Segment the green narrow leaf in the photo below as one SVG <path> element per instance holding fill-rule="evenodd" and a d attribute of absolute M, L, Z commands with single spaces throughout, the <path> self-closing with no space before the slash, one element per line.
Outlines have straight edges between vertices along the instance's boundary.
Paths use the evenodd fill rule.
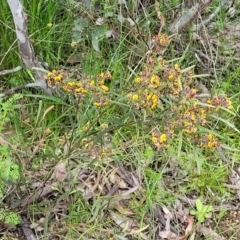
<path fill-rule="evenodd" d="M 218 120 L 223 122 L 228 126 L 237 132 L 240 133 L 240 131 L 231 123 L 227 120 L 220 117 L 218 116 L 212 115 L 210 116 Z"/>
<path fill-rule="evenodd" d="M 199 155 L 197 150 L 193 145 L 194 153 L 194 157 L 196 161 L 198 174 L 200 175 L 202 167 L 201 158 L 200 160 Z"/>
<path fill-rule="evenodd" d="M 45 99 L 53 101 L 57 104 L 57 103 L 60 104 L 67 106 L 69 105 L 65 103 L 67 102 L 65 102 L 60 98 L 52 96 L 47 95 L 31 94 L 24 94 L 23 96 L 36 98 Z"/>
<path fill-rule="evenodd" d="M 230 146 L 222 144 L 221 147 L 223 149 L 231 151 L 240 152 L 240 149 L 235 148 L 231 148 Z"/>
<path fill-rule="evenodd" d="M 39 106 L 37 112 L 36 120 L 36 124 L 38 124 L 40 122 L 40 118 L 42 114 L 43 101 L 41 99 L 39 102 Z"/>
<path fill-rule="evenodd" d="M 179 138 L 178 145 L 178 158 L 180 158 L 182 151 L 182 139 L 183 141 L 182 131 L 179 132 L 178 140 Z"/>

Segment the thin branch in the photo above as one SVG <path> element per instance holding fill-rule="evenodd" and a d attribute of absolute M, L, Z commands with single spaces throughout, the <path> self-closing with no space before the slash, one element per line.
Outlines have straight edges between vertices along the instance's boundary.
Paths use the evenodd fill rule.
<path fill-rule="evenodd" d="M 20 66 L 18 66 L 14 68 L 13 69 L 0 71 L 0 76 L 1 76 L 15 72 L 16 72 L 22 69 L 22 67 Z"/>
<path fill-rule="evenodd" d="M 26 23 L 27 19 L 26 15 L 23 11 L 23 7 L 20 1 L 18 0 L 7 0 L 9 6 L 14 20 L 15 28 L 18 41 L 19 48 L 22 59 L 25 66 L 31 69 L 33 67 L 40 67 L 37 61 L 32 47 L 28 36 L 27 26 Z"/>
<path fill-rule="evenodd" d="M 203 11 L 205 9 L 213 2 L 213 0 L 209 0 L 208 2 L 200 4 L 201 3 L 196 3 L 190 8 L 184 11 L 180 17 L 170 25 L 169 30 L 171 34 L 175 33 L 179 33 L 184 31 L 194 20 L 198 18 L 198 17 Z"/>
<path fill-rule="evenodd" d="M 205 26 L 217 15 L 224 5 L 225 5 L 230 1 L 228 0 L 220 0 L 220 4 L 212 14 L 206 19 L 201 23 L 197 25 L 194 25 L 193 27 L 193 31 L 199 31 L 205 24 Z"/>
<path fill-rule="evenodd" d="M 13 94 L 14 93 L 18 91 L 22 90 L 26 88 L 39 88 L 37 87 L 41 88 L 42 84 L 41 86 L 41 83 L 37 82 L 33 82 L 35 83 L 30 83 L 21 85 L 10 89 L 0 94 L 0 98 L 6 97 Z M 49 94 L 51 94 L 50 92 Z"/>
<path fill-rule="evenodd" d="M 35 236 L 34 235 L 33 231 L 30 226 L 28 222 L 26 217 L 24 215 L 22 218 L 22 223 L 21 227 L 24 234 L 27 240 L 36 240 Z"/>
<path fill-rule="evenodd" d="M 21 57 L 23 62 L 26 67 L 32 70 L 35 77 L 35 84 L 28 84 L 16 87 L 2 94 L 0 94 L 0 97 L 8 95 L 13 93 L 14 91 L 22 89 L 28 87 L 38 87 L 44 90 L 46 93 L 51 95 L 51 91 L 48 87 L 46 82 L 44 78 L 45 73 L 44 73 L 38 69 L 40 69 L 45 68 L 44 67 L 41 61 L 39 61 L 35 54 L 28 35 L 27 26 L 27 15 L 24 13 L 22 3 L 18 0 L 7 0 L 9 6 L 14 20 L 16 34 Z"/>

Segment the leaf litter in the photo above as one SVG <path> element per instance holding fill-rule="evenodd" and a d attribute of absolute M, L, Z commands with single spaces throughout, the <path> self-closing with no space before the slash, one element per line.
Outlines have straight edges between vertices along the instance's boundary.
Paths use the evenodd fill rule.
<path fill-rule="evenodd" d="M 193 240 L 195 235 L 202 235 L 216 239 L 225 239 L 211 228 L 211 224 L 204 226 L 195 222 L 193 217 L 189 213 L 196 203 L 196 198 L 187 197 L 176 194 L 175 204 L 161 205 L 156 204 L 153 208 L 154 222 L 149 223 L 150 215 L 146 214 L 146 221 L 141 221 L 137 216 L 137 212 L 130 203 L 133 198 L 140 198 L 144 180 L 141 172 L 141 168 L 133 170 L 121 164 L 111 163 L 107 160 L 104 169 L 99 168 L 79 167 L 74 161 L 66 163 L 62 162 L 56 163 L 51 174 L 49 174 L 47 163 L 44 169 L 36 173 L 28 171 L 29 178 L 36 179 L 29 190 L 30 194 L 21 200 L 12 200 L 12 207 L 15 208 L 23 207 L 25 209 L 33 203 L 37 202 L 42 203 L 48 202 L 50 209 L 49 214 L 55 221 L 49 222 L 49 229 L 52 229 L 51 240 L 56 233 L 53 226 L 57 229 L 61 228 L 61 225 L 68 213 L 69 200 L 76 192 L 80 192 L 86 205 L 92 204 L 92 214 L 89 222 L 94 223 L 99 221 L 99 219 L 108 219 L 111 223 L 111 228 L 118 227 L 122 237 L 134 239 L 149 239 L 153 232 L 156 239 L 161 239 L 178 240 L 190 238 Z M 188 174 L 182 167 L 177 157 L 171 158 L 160 172 L 165 176 L 158 179 L 158 187 L 170 192 L 177 186 L 189 181 Z M 38 220 L 33 221 L 30 227 L 39 234 L 44 232 L 44 225 L 49 221 L 47 217 L 40 214 Z M 239 187 L 239 169 L 232 171 L 232 176 L 230 176 L 231 184 Z M 98 161 L 103 161 L 97 157 L 101 151 L 101 147 L 95 145 L 93 154 L 91 151 L 89 157 Z M 215 206 L 213 211 L 231 210 L 240 211 L 235 205 L 226 205 L 221 208 Z M 102 227 L 101 231 L 108 235 L 114 235 L 115 230 L 108 232 L 109 224 Z M 88 225 L 79 227 L 78 231 L 83 233 L 87 231 Z M 88 234 L 92 237 L 96 237 L 96 235 Z M 63 228 L 60 232 L 64 235 Z M 61 197 L 64 191 L 66 194 Z M 44 177 L 44 181 L 39 180 Z M 31 209 L 27 211 L 31 214 Z"/>
<path fill-rule="evenodd" d="M 160 172 L 164 177 L 158 179 L 158 187 L 176 196 L 175 201 L 170 204 L 159 205 L 156 201 L 153 204 L 153 211 L 154 221 L 149 223 L 150 214 L 146 214 L 146 220 L 141 221 L 137 216 L 138 214 L 131 203 L 132 199 L 140 199 L 144 181 L 140 168 L 133 171 L 121 164 L 117 163 L 107 163 L 104 169 L 98 168 L 78 167 L 74 162 L 60 162 L 55 165 L 51 174 L 47 171 L 41 170 L 41 174 L 35 174 L 28 171 L 32 178 L 40 179 L 42 177 L 48 175 L 48 179 L 43 182 L 39 181 L 34 181 L 30 190 L 33 193 L 20 200 L 12 200 L 12 208 L 24 207 L 24 210 L 34 202 L 44 203 L 46 200 L 51 208 L 49 215 L 56 220 L 50 223 L 50 230 L 53 224 L 57 230 L 68 213 L 69 201 L 73 195 L 79 192 L 87 206 L 92 205 L 92 214 L 89 223 L 94 223 L 104 219 L 109 219 L 111 227 L 118 226 L 122 238 L 130 239 L 149 239 L 154 232 L 154 239 L 164 239 L 175 240 L 190 239 L 194 240 L 199 235 L 214 239 L 226 239 L 212 229 L 213 220 L 213 216 L 204 222 L 204 225 L 200 223 L 190 215 L 190 211 L 195 208 L 197 199 L 194 194 L 187 196 L 178 193 L 174 193 L 175 188 L 190 181 L 188 177 L 188 173 L 184 170 L 176 157 L 169 159 Z M 44 230 L 44 224 L 49 219 L 40 215 L 38 220 L 32 222 L 31 227 L 36 232 L 42 233 Z M 221 206 L 213 206 L 213 213 L 221 211 L 228 211 L 238 212 L 240 208 L 235 204 L 224 204 Z M 232 175 L 228 177 L 231 184 L 238 187 L 232 191 L 239 192 L 239 168 L 236 171 L 232 170 Z M 95 147 L 94 154 L 90 153 L 92 159 L 98 159 L 97 161 L 103 161 L 98 158 L 101 147 Z M 102 226 L 102 231 L 107 234 L 114 235 L 113 231 L 108 232 L 109 225 Z M 79 228 L 80 232 L 84 233 L 88 227 Z M 54 230 L 51 234 L 52 239 L 56 233 Z M 65 192 L 64 198 L 60 196 Z M 58 218 L 59 225 L 55 222 Z M 51 204 L 52 200 L 56 203 Z M 93 233 L 92 237 L 97 236 Z"/>

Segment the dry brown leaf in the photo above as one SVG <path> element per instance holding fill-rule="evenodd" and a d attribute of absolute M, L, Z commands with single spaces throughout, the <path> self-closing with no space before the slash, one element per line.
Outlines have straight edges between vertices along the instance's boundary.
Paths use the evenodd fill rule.
<path fill-rule="evenodd" d="M 165 229 L 166 231 L 170 231 L 170 227 L 171 229 L 170 225 L 170 221 L 173 217 L 172 213 L 167 209 L 168 208 L 163 206 L 162 209 L 165 214 L 164 216 L 166 220 Z"/>
<path fill-rule="evenodd" d="M 175 199 L 175 203 L 174 208 L 176 209 L 176 213 L 175 213 L 178 220 L 182 223 L 186 222 L 187 216 L 188 216 L 190 211 L 189 210 L 189 209 L 184 207 L 181 201 L 177 199 L 176 201 Z"/>
<path fill-rule="evenodd" d="M 240 168 L 238 168 L 237 171 L 233 170 L 232 171 L 230 178 L 229 176 L 231 183 L 232 181 L 232 184 L 239 188 L 240 188 Z M 237 194 L 239 199 L 240 199 L 240 190 L 237 190 Z"/>
<path fill-rule="evenodd" d="M 134 174 L 131 175 L 134 185 L 135 186 L 140 186 L 140 184 L 139 179 L 135 176 L 134 175 Z M 139 172 L 141 171 L 140 169 Z M 139 176 L 139 178 L 140 178 L 140 177 Z"/>
<path fill-rule="evenodd" d="M 54 175 L 56 179 L 60 182 L 63 182 L 66 178 L 67 176 L 66 167 L 65 163 L 60 163 L 57 165 L 56 166 L 54 170 Z"/>
<path fill-rule="evenodd" d="M 160 10 L 158 9 L 160 9 L 160 5 L 158 1 L 155 1 L 155 8 L 157 12 L 158 19 L 160 20 L 161 27 L 162 29 L 165 25 L 165 20 L 164 16 Z"/>
<path fill-rule="evenodd" d="M 45 129 L 42 135 L 42 139 L 44 139 L 47 135 L 51 133 L 51 132 L 50 128 L 46 128 L 48 129 Z"/>
<path fill-rule="evenodd" d="M 150 226 L 148 225 L 146 225 L 146 226 L 139 229 L 135 229 L 131 230 L 129 234 L 138 234 L 145 230 Z"/>
<path fill-rule="evenodd" d="M 175 240 L 177 237 L 178 236 L 174 233 L 170 231 L 160 231 L 159 234 L 159 236 L 163 239 Z"/>
<path fill-rule="evenodd" d="M 229 42 L 230 46 L 235 49 L 240 48 L 240 41 L 239 43 L 240 35 L 240 24 L 234 25 L 231 23 L 232 24 L 227 24 L 226 30 L 223 33 L 225 37 Z M 238 55 L 239 57 L 239 54 Z"/>
<path fill-rule="evenodd" d="M 53 105 L 49 107 L 45 110 L 41 119 L 40 122 L 43 121 L 43 120 L 48 112 L 52 110 L 54 107 L 54 105 Z"/>
<path fill-rule="evenodd" d="M 127 184 L 124 180 L 120 180 L 118 183 L 119 188 L 121 189 L 125 189 L 129 186 Z"/>
<path fill-rule="evenodd" d="M 214 231 L 210 228 L 209 228 L 202 226 L 199 225 L 199 227 L 198 231 L 202 233 L 206 238 L 211 238 L 213 240 L 225 240 L 225 238 L 221 236 Z"/>
<path fill-rule="evenodd" d="M 37 221 L 32 223 L 30 226 L 30 228 L 35 230 L 36 232 L 41 231 L 44 229 L 44 224 L 45 218 L 41 217 L 43 218 L 41 218 Z"/>
<path fill-rule="evenodd" d="M 33 232 L 34 231 L 30 228 L 30 224 L 27 218 L 28 217 L 22 216 L 22 219 L 21 228 L 27 240 L 36 240 L 35 235 Z"/>
<path fill-rule="evenodd" d="M 35 146 L 32 152 L 32 156 L 30 158 L 31 161 L 41 147 L 45 146 L 45 137 L 52 131 L 48 128 L 46 129 L 45 129 L 40 140 L 39 141 Z"/>
<path fill-rule="evenodd" d="M 15 148 L 11 143 L 6 140 L 5 139 L 1 134 L 0 136 L 0 144 L 4 144 L 8 145 L 14 150 L 16 150 L 16 146 Z"/>
<path fill-rule="evenodd" d="M 7 141 L 0 135 L 0 144 L 5 144 L 9 145 L 11 144 Z"/>
<path fill-rule="evenodd" d="M 94 194 L 91 190 L 87 189 L 85 190 L 84 190 L 83 194 L 83 198 L 87 200 L 91 199 L 94 195 Z"/>
<path fill-rule="evenodd" d="M 123 229 L 123 232 L 128 230 L 129 232 L 132 229 L 134 224 L 132 219 L 125 216 L 123 216 L 114 212 L 111 212 L 111 216 L 114 222 Z"/>
<path fill-rule="evenodd" d="M 30 204 L 34 201 L 39 201 L 44 197 L 53 192 L 54 192 L 54 189 L 58 188 L 59 183 L 57 182 L 55 182 L 50 185 L 51 184 L 47 184 L 42 187 L 38 189 L 38 191 L 29 196 L 25 197 L 23 200 L 17 201 L 12 203 L 12 208 L 16 208 L 20 206 L 26 206 Z"/>
<path fill-rule="evenodd" d="M 116 168 L 114 168 L 111 172 L 109 176 L 109 181 L 114 184 L 120 180 L 119 176 L 115 174 L 117 173 L 116 172 L 119 170 Z"/>
<path fill-rule="evenodd" d="M 194 220 L 193 216 L 188 215 L 187 217 L 188 225 L 186 229 L 185 230 L 185 234 L 182 236 L 177 239 L 179 240 L 183 240 L 189 235 L 192 230 L 194 222 Z"/>
<path fill-rule="evenodd" d="M 115 208 L 122 214 L 128 216 L 134 215 L 135 213 L 133 211 L 123 208 L 119 203 L 115 205 Z"/>
<path fill-rule="evenodd" d="M 63 201 L 58 203 L 51 209 L 51 212 L 56 213 L 67 214 L 67 204 Z"/>
<path fill-rule="evenodd" d="M 194 232 L 191 234 L 191 237 L 190 235 L 188 240 L 195 240 L 196 232 L 197 231 L 192 231 Z"/>
<path fill-rule="evenodd" d="M 132 174 L 121 165 L 118 164 L 118 169 L 117 173 L 121 179 L 125 181 L 129 186 L 133 187 L 134 185 L 133 179 L 132 178 Z"/>
<path fill-rule="evenodd" d="M 146 226 L 140 229 L 137 229 L 137 225 L 134 221 L 134 220 L 125 216 L 123 216 L 117 213 L 113 212 L 111 212 L 111 216 L 113 220 L 117 225 L 121 227 L 123 232 L 125 232 L 129 235 L 132 235 L 139 234 L 137 235 L 141 237 L 141 239 L 148 240 L 149 238 L 143 233 L 141 233 L 149 227 L 149 225 Z"/>
<path fill-rule="evenodd" d="M 167 216 L 172 219 L 173 215 L 172 217 L 172 214 L 167 207 L 163 206 L 162 209 L 166 216 Z"/>

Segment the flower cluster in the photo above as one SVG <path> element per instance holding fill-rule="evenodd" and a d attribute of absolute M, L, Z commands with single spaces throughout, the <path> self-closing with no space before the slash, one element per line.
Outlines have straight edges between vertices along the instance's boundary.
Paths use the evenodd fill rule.
<path fill-rule="evenodd" d="M 76 82 L 70 81 L 63 84 L 62 88 L 65 92 L 70 93 L 74 93 L 78 95 L 81 94 L 79 95 L 85 96 L 86 92 L 87 94 L 87 89 L 84 88 L 82 83 L 80 81 Z"/>
<path fill-rule="evenodd" d="M 208 115 L 216 109 L 218 110 L 220 106 L 225 108 L 232 109 L 232 101 L 224 95 L 215 96 L 205 102 L 205 104 L 200 104 L 199 100 L 196 98 L 197 90 L 198 89 L 192 88 L 193 80 L 193 74 L 191 70 L 183 71 L 178 64 L 170 64 L 162 58 L 157 58 L 156 52 L 163 49 L 163 47 L 167 45 L 169 40 L 165 34 L 159 34 L 161 35 L 154 36 L 152 40 L 154 47 L 151 53 L 148 57 L 142 72 L 135 78 L 133 87 L 128 95 L 128 100 L 138 109 L 144 108 L 149 110 L 151 112 L 159 107 L 163 108 L 164 104 L 166 105 L 166 100 L 163 105 L 161 99 L 171 99 L 169 105 L 171 118 L 163 119 L 161 123 L 162 126 L 160 130 L 152 132 L 152 142 L 157 147 L 168 147 L 170 139 L 173 139 L 181 131 L 189 137 L 199 145 L 205 148 L 211 149 L 216 148 L 220 144 L 212 134 L 198 136 L 198 141 L 196 142 L 195 139 L 198 132 L 199 126 L 204 126 L 208 121 Z M 212 107 L 208 107 L 208 105 L 212 105 Z"/>
<path fill-rule="evenodd" d="M 63 81 L 66 77 L 66 72 L 65 72 L 62 70 L 52 70 L 50 73 L 49 71 L 45 77 L 48 87 L 53 88 L 55 88 L 59 86 L 60 87 L 62 87 L 63 83 Z"/>
<path fill-rule="evenodd" d="M 161 112 L 165 109 L 168 117 L 162 119 L 158 126 L 152 126 L 155 130 L 151 132 L 151 138 L 152 142 L 157 148 L 168 147 L 171 141 L 177 138 L 180 132 L 195 144 L 204 148 L 213 149 L 217 147 L 220 143 L 213 134 L 200 134 L 199 128 L 211 123 L 209 117 L 211 113 L 218 113 L 223 108 L 232 109 L 232 102 L 225 94 L 216 95 L 202 102 L 197 97 L 198 90 L 194 88 L 193 73 L 191 70 L 182 70 L 179 64 L 170 63 L 161 57 L 163 51 L 169 43 L 168 35 L 164 34 L 160 34 L 153 37 L 151 49 L 149 51 L 141 72 L 134 78 L 130 88 L 127 91 L 127 102 L 140 112 L 143 108 L 147 117 L 157 116 L 159 108 Z M 58 71 L 54 70 L 46 75 L 47 85 L 52 88 L 59 87 L 66 93 L 71 93 L 78 97 L 84 98 L 86 95 L 90 97 L 94 107 L 99 108 L 107 106 L 109 102 L 110 91 L 109 84 L 112 77 L 110 72 L 103 72 L 99 74 L 94 78 L 88 77 L 82 80 L 74 81 L 67 79 L 66 73 L 62 70 Z"/>
<path fill-rule="evenodd" d="M 160 133 L 157 131 L 153 131 L 152 134 L 152 141 L 156 147 L 157 146 L 158 148 L 163 147 L 167 147 L 168 145 L 168 136 L 166 134 Z"/>
<path fill-rule="evenodd" d="M 182 127 L 183 131 L 189 134 L 198 132 L 197 131 L 197 126 L 202 125 L 200 126 L 204 126 L 206 124 L 206 120 L 207 114 L 206 110 L 200 106 L 199 106 L 197 101 L 194 101 L 193 103 L 185 107 L 185 109 L 184 110 L 182 106 L 180 106 L 177 112 L 181 117 L 179 120 L 177 125 L 181 127 Z"/>
<path fill-rule="evenodd" d="M 200 104 L 197 99 L 191 97 L 184 100 L 184 101 L 178 98 L 179 101 L 174 103 L 174 106 L 172 106 L 172 113 L 171 118 L 162 120 L 162 127 L 160 132 L 153 131 L 152 135 L 152 140 L 153 144 L 157 147 L 167 147 L 170 139 L 173 140 L 177 135 L 180 130 L 185 134 L 197 145 L 207 149 L 214 149 L 221 144 L 216 138 L 213 134 L 199 134 L 198 131 L 200 126 L 205 126 L 207 122 L 210 123 L 208 120 L 208 116 L 218 108 L 222 107 L 230 109 L 232 108 L 232 102 L 225 95 L 221 97 L 222 102 L 220 103 L 215 100 L 220 98 L 220 96 L 215 96 L 211 99 L 206 100 L 208 104 L 214 107 L 208 107 L 208 105 Z M 164 136 L 165 134 L 168 140 L 163 144 L 160 140 L 160 136 Z"/>
<path fill-rule="evenodd" d="M 167 63 L 167 61 L 161 58 L 157 58 L 154 54 L 150 54 L 147 59 L 142 72 L 134 78 L 134 85 L 131 91 L 128 95 L 128 99 L 132 102 L 137 109 L 144 108 L 150 109 L 152 110 L 156 108 L 161 105 L 160 97 L 165 96 L 171 95 L 175 97 L 179 97 L 184 90 L 189 92 L 188 95 L 190 96 L 196 94 L 196 91 L 192 90 L 189 86 L 192 82 L 192 72 L 190 71 L 183 72 L 178 64 L 172 65 Z M 166 46 L 168 42 L 168 38 L 163 33 L 154 37 L 152 41 L 155 43 L 155 50 L 158 49 L 157 46 L 161 47 Z"/>
<path fill-rule="evenodd" d="M 128 94 L 128 98 L 132 100 L 133 101 L 136 108 L 139 109 L 141 107 L 146 108 L 155 109 L 159 103 L 159 99 L 158 95 L 152 92 L 151 92 L 147 89 L 143 90 L 145 91 L 139 91 L 136 93 L 132 93 Z"/>
<path fill-rule="evenodd" d="M 83 98 L 88 94 L 92 95 L 94 102 L 93 100 L 93 104 L 95 107 L 99 107 L 106 106 L 108 103 L 108 99 L 106 95 L 109 91 L 109 87 L 105 84 L 105 81 L 111 79 L 112 77 L 111 73 L 110 72 L 102 73 L 98 74 L 96 78 L 94 80 L 88 77 L 86 79 L 82 80 L 75 81 L 69 80 L 67 78 L 67 74 L 62 70 L 53 70 L 46 75 L 45 78 L 47 82 L 48 87 L 52 88 L 56 88 L 57 87 L 63 90 L 64 92 L 74 94 L 79 100 L 79 98 Z"/>
<path fill-rule="evenodd" d="M 216 136 L 215 136 L 211 133 L 207 134 L 200 135 L 198 134 L 194 136 L 195 140 L 194 142 L 197 146 L 208 149 L 214 149 L 220 146 L 221 144 L 221 142 L 217 141 Z"/>
<path fill-rule="evenodd" d="M 217 109 L 218 111 L 219 107 L 223 107 L 228 109 L 232 109 L 233 108 L 232 103 L 232 101 L 224 94 L 220 94 L 219 96 L 215 95 L 214 97 L 213 95 L 213 98 L 207 100 L 207 103 L 216 107 L 216 111 Z"/>
<path fill-rule="evenodd" d="M 95 80 L 91 80 L 90 82 L 90 86 L 89 86 L 93 94 L 94 100 L 94 106 L 97 107 L 103 107 L 108 105 L 108 97 L 107 95 L 109 91 L 109 87 L 106 85 L 106 81 L 112 79 L 112 76 L 110 72 L 108 70 L 106 73 L 102 73 L 98 74 Z"/>
<path fill-rule="evenodd" d="M 169 44 L 169 39 L 167 34 L 157 34 L 159 35 L 155 35 L 152 39 L 152 44 L 154 49 L 152 49 L 156 52 L 161 53 L 164 48 Z"/>

